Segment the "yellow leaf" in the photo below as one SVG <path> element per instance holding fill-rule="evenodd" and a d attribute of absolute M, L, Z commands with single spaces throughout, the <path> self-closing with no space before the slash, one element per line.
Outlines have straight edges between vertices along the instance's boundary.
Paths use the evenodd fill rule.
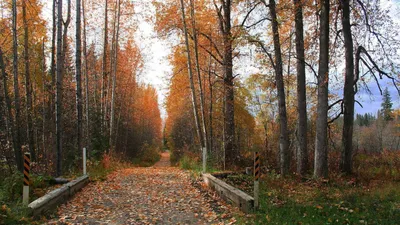
<path fill-rule="evenodd" d="M 271 220 L 268 214 L 267 216 L 266 214 L 266 218 L 269 223 Z"/>

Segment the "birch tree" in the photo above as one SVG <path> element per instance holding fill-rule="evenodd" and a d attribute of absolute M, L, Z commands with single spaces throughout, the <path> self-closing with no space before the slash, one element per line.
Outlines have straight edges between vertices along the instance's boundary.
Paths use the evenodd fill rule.
<path fill-rule="evenodd" d="M 203 150 L 204 144 L 204 137 L 202 132 L 201 131 L 201 127 L 198 113 L 197 102 L 196 93 L 193 79 L 192 62 L 191 58 L 189 41 L 187 27 L 186 21 L 185 8 L 183 0 L 180 0 L 181 6 L 181 15 L 183 26 L 184 35 L 186 48 L 187 62 L 188 71 L 190 86 L 191 91 L 192 105 L 195 122 L 196 130 L 198 138 L 199 137 L 201 147 Z"/>

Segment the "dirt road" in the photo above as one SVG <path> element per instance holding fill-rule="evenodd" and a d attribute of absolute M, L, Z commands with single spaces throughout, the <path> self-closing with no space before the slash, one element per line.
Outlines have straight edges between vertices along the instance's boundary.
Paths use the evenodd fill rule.
<path fill-rule="evenodd" d="M 170 166 L 169 153 L 163 153 L 160 161 L 152 167 L 146 168 L 131 168 L 117 171 L 109 175 L 106 181 L 102 182 L 91 183 L 75 196 L 71 201 L 59 207 L 58 212 L 58 218 L 51 221 L 47 224 L 166 224 L 226 224 L 232 222 L 227 219 L 226 209 L 225 206 L 214 200 L 209 196 L 207 192 L 200 191 L 199 188 L 194 187 L 189 174 L 179 169 Z"/>

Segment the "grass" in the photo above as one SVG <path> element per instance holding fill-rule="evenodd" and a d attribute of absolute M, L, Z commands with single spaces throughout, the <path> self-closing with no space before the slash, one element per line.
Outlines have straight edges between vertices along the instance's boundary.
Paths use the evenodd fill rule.
<path fill-rule="evenodd" d="M 0 184 L 0 224 L 39 224 L 39 222 L 32 219 L 29 215 L 30 210 L 27 206 L 22 204 L 22 183 L 21 181 L 23 176 L 22 173 L 14 173 L 8 177 L 3 180 Z M 33 174 L 31 175 L 30 200 L 32 201 L 42 196 L 47 188 L 51 185 L 48 183 L 49 178 L 44 176 L 38 176 Z"/>
<path fill-rule="evenodd" d="M 250 218 L 240 217 L 239 224 L 380 224 L 400 224 L 400 182 L 378 181 L 374 184 L 370 184 L 366 185 L 354 183 L 352 178 L 345 179 L 341 178 L 325 181 L 320 181 L 310 180 L 302 183 L 298 178 L 291 178 L 283 179 L 268 175 L 263 177 L 261 182 L 260 201 L 260 209 Z"/>
<path fill-rule="evenodd" d="M 187 170 L 191 171 L 192 175 L 196 177 L 200 176 L 203 171 L 203 168 L 201 159 L 197 157 L 191 157 L 185 154 L 186 155 L 182 156 L 178 163 L 179 167 L 185 170 Z M 207 163 L 207 169 L 206 167 L 207 173 L 212 173 L 220 171 L 216 169 L 209 163 Z"/>

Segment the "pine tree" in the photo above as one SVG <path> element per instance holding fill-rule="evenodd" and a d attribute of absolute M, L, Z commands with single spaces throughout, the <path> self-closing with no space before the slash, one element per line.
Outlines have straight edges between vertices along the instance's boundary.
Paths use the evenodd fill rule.
<path fill-rule="evenodd" d="M 393 120 L 393 115 L 392 111 L 393 111 L 392 107 L 393 105 L 392 100 L 390 94 L 387 87 L 384 91 L 383 93 L 383 97 L 381 107 L 381 113 L 384 120 L 387 121 Z"/>

